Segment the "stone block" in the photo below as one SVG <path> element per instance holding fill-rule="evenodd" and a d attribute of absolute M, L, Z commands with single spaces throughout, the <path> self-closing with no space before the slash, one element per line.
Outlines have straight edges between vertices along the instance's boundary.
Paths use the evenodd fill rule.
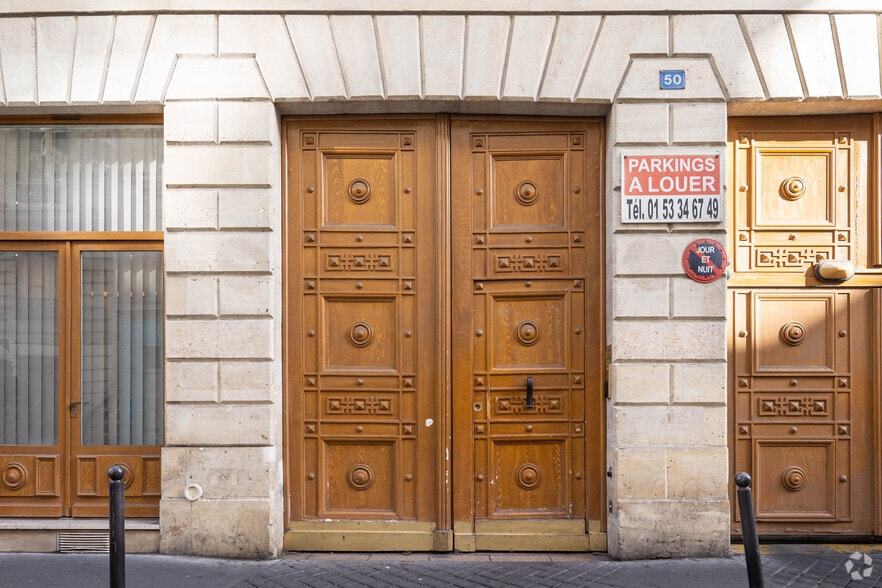
<path fill-rule="evenodd" d="M 233 272 L 264 273 L 270 271 L 270 260 L 273 254 L 271 250 L 272 244 L 271 234 L 263 232 L 171 232 L 166 234 L 165 243 L 165 264 L 167 272 Z"/>
<path fill-rule="evenodd" d="M 281 203 L 281 190 L 277 188 L 270 191 L 261 189 L 223 189 L 219 190 L 218 217 L 218 224 L 220 229 L 267 229 L 277 227 L 279 223 L 276 212 L 281 208 L 274 203 Z"/>
<path fill-rule="evenodd" d="M 723 102 L 724 95 L 712 66 L 706 57 L 683 58 L 655 57 L 634 57 L 622 82 L 616 100 L 714 100 Z M 686 77 L 686 87 L 680 90 L 660 90 L 660 70 L 683 69 Z"/>
<path fill-rule="evenodd" d="M 158 553 L 159 549 L 160 539 L 158 530 L 125 530 L 126 553 Z"/>
<path fill-rule="evenodd" d="M 276 388 L 276 384 L 281 381 L 280 366 L 277 362 L 222 361 L 220 365 L 220 398 L 222 402 L 281 402 L 280 391 Z"/>
<path fill-rule="evenodd" d="M 377 15 L 375 18 L 381 65 L 384 76 L 386 96 L 391 99 L 400 98 L 419 98 L 422 94 L 422 79 L 420 45 L 420 18 L 415 15 Z"/>
<path fill-rule="evenodd" d="M 728 557 L 730 547 L 730 513 L 728 500 L 642 500 L 626 501 L 620 500 L 613 503 L 613 513 L 610 517 L 608 544 L 609 555 L 617 559 L 672 558 L 699 557 Z"/>
<path fill-rule="evenodd" d="M 165 284 L 165 308 L 167 317 L 216 317 L 218 313 L 218 276 L 191 276 L 171 275 L 166 277 Z"/>
<path fill-rule="evenodd" d="M 665 406 L 617 405 L 610 410 L 610 445 L 621 450 L 629 448 L 655 448 L 666 447 L 706 449 L 710 447 L 726 447 L 726 434 L 727 412 L 725 406 L 689 406 L 685 405 Z"/>
<path fill-rule="evenodd" d="M 539 100 L 570 101 L 576 95 L 581 76 L 600 26 L 601 17 L 596 15 L 559 15 L 555 34 L 539 95 Z"/>
<path fill-rule="evenodd" d="M 311 15 L 300 14 L 286 16 L 286 23 L 303 71 L 310 93 L 315 100 L 347 99 L 346 87 L 338 58 L 329 20 L 327 15 Z"/>
<path fill-rule="evenodd" d="M 829 14 L 793 14 L 785 17 L 789 20 L 793 40 L 802 68 L 802 73 L 808 93 L 807 98 L 842 97 L 843 90 L 841 82 L 839 66 Z"/>
<path fill-rule="evenodd" d="M 740 16 L 754 51 L 761 75 L 768 91 L 768 97 L 774 99 L 803 99 L 803 90 L 783 16 L 779 14 L 746 14 Z"/>
<path fill-rule="evenodd" d="M 225 101 L 218 104 L 218 138 L 221 143 L 247 142 L 252 143 L 272 143 L 280 136 L 279 125 L 273 104 L 269 102 L 253 102 Z"/>
<path fill-rule="evenodd" d="M 585 69 L 584 78 L 577 94 L 577 101 L 587 101 L 600 100 L 610 102 L 614 99 L 619 85 L 630 62 L 632 54 L 668 54 L 668 16 L 644 15 L 606 15 L 599 33 L 590 60 Z"/>
<path fill-rule="evenodd" d="M 725 363 L 705 363 L 697 364 L 685 363 L 673 365 L 672 384 L 672 395 L 674 403 L 711 404 L 725 404 L 727 396 L 727 367 Z"/>
<path fill-rule="evenodd" d="M 465 99 L 498 99 L 500 95 L 511 24 L 509 16 L 495 15 L 470 15 L 468 19 L 465 54 L 466 68 L 463 94 Z"/>
<path fill-rule="evenodd" d="M 270 145 L 187 146 L 171 145 L 166 144 L 163 178 L 169 188 L 184 187 L 268 187 L 277 182 L 278 151 Z"/>
<path fill-rule="evenodd" d="M 11 105 L 17 103 L 34 104 L 37 100 L 36 57 L 35 49 L 36 37 L 35 20 L 31 18 L 2 18 L 0 22 L 0 70 L 3 76 L 3 99 Z"/>
<path fill-rule="evenodd" d="M 613 322 L 610 337 L 613 361 L 646 361 L 709 360 L 724 361 L 726 356 L 726 320 L 706 321 L 675 320 L 665 321 L 648 320 L 618 321 Z"/>
<path fill-rule="evenodd" d="M 218 225 L 218 190 L 204 190 L 196 189 L 194 190 L 166 190 L 163 196 L 163 226 L 167 229 L 216 229 Z"/>
<path fill-rule="evenodd" d="M 309 97 L 309 92 L 290 38 L 284 17 L 277 14 L 273 15 L 219 14 L 218 19 L 219 54 L 254 54 L 262 77 L 267 85 L 271 97 L 277 101 L 302 100 Z"/>
<path fill-rule="evenodd" d="M 710 283 L 696 282 L 687 277 L 671 279 L 673 298 L 673 318 L 717 318 L 724 319 L 726 315 L 726 280 L 722 278 Z"/>
<path fill-rule="evenodd" d="M 271 316 L 275 307 L 274 286 L 274 278 L 266 276 L 220 276 L 220 312 L 222 316 L 232 316 L 236 315 L 251 316 Z"/>
<path fill-rule="evenodd" d="M 165 554 L 188 555 L 193 553 L 192 536 L 192 510 L 190 501 L 182 499 L 160 499 L 160 541 L 159 552 Z"/>
<path fill-rule="evenodd" d="M 669 130 L 669 105 L 665 103 L 620 103 L 613 106 L 609 132 L 613 143 L 618 144 L 628 143 L 641 144 L 653 143 L 666 144 L 670 141 Z"/>
<path fill-rule="evenodd" d="M 614 295 L 612 313 L 613 318 L 632 317 L 644 317 L 667 318 L 670 314 L 670 279 L 663 277 L 642 278 L 638 277 L 618 277 L 613 280 Z"/>
<path fill-rule="evenodd" d="M 170 359 L 272 359 L 274 355 L 274 321 L 269 320 L 171 320 L 166 322 L 166 356 Z"/>
<path fill-rule="evenodd" d="M 612 483 L 615 487 L 613 493 L 619 500 L 638 499 L 664 499 L 666 495 L 666 470 L 668 463 L 665 449 L 624 449 L 611 451 L 612 460 L 609 465 L 613 472 Z"/>
<path fill-rule="evenodd" d="M 162 497 L 170 499 L 193 499 L 201 492 L 198 500 L 257 499 L 270 499 L 273 495 L 273 489 L 278 483 L 278 455 L 275 449 L 270 447 L 167 447 L 162 450 Z"/>
<path fill-rule="evenodd" d="M 37 85 L 40 103 L 65 103 L 69 101 L 70 82 L 72 73 L 77 24 L 76 18 L 70 16 L 63 17 L 47 17 L 35 19 L 36 27 Z"/>
<path fill-rule="evenodd" d="M 241 72 L 230 70 L 210 71 L 208 76 L 201 75 L 204 71 L 199 68 L 181 67 L 182 63 L 191 65 L 198 61 L 218 62 L 217 58 L 209 57 L 204 60 L 190 56 L 215 56 L 217 52 L 217 37 L 216 16 L 212 14 L 159 14 L 155 18 L 148 48 L 141 67 L 136 98 L 137 102 L 162 102 L 173 67 L 172 86 L 177 76 L 179 85 L 183 81 L 179 76 L 189 77 L 186 85 L 191 88 L 199 84 L 205 84 L 202 95 L 184 96 L 178 95 L 174 97 L 204 98 L 223 97 L 219 90 L 223 88 L 236 88 L 238 93 L 249 87 L 249 79 Z M 235 77 L 217 79 L 214 74 L 239 74 Z M 240 59 L 239 61 L 254 61 L 251 59 Z M 261 96 L 267 96 L 265 91 Z"/>
<path fill-rule="evenodd" d="M 695 143 L 720 144 L 725 143 L 727 135 L 727 112 L 725 103 L 675 103 L 671 105 L 672 143 Z"/>
<path fill-rule="evenodd" d="M 667 450 L 667 498 L 683 500 L 704 500 L 709 499 L 726 500 L 728 495 L 728 451 L 726 447 L 709 449 L 689 450 L 671 449 Z"/>
<path fill-rule="evenodd" d="M 384 91 L 373 19 L 371 15 L 330 15 L 329 18 L 336 50 L 346 83 L 348 94 L 351 99 L 379 99 L 384 97 Z"/>
<path fill-rule="evenodd" d="M 211 101 L 201 101 L 199 102 L 170 102 L 165 105 L 163 121 L 165 140 L 169 143 L 218 143 L 218 103 Z"/>
<path fill-rule="evenodd" d="M 154 25 L 154 17 L 149 15 L 117 15 L 116 22 L 106 75 L 103 95 L 100 99 L 106 104 L 120 103 L 129 104 L 135 99 L 135 91 L 141 64 Z M 164 90 L 165 80 L 164 78 L 160 90 Z"/>
<path fill-rule="evenodd" d="M 38 530 L 22 529 L 0 529 L 0 551 L 7 553 L 52 553 L 58 551 L 58 531 L 51 529 Z"/>
<path fill-rule="evenodd" d="M 711 54 L 715 65 L 721 77 L 729 98 L 743 98 L 764 99 L 764 92 L 749 49 L 735 14 L 694 14 L 692 15 L 672 15 L 673 54 Z M 687 73 L 687 88 L 690 81 Z"/>
<path fill-rule="evenodd" d="M 193 502 L 165 499 L 161 503 L 161 537 L 160 552 L 166 554 L 207 556 L 225 558 L 274 558 L 281 552 L 283 527 L 280 511 L 282 507 L 265 500 L 219 500 L 215 501 L 201 500 Z"/>
<path fill-rule="evenodd" d="M 428 99 L 461 98 L 463 91 L 462 85 L 464 56 L 463 51 L 465 40 L 465 16 L 427 15 L 421 18 L 422 30 L 422 46 L 424 97 Z"/>
<path fill-rule="evenodd" d="M 837 33 L 837 40 L 846 87 L 847 98 L 878 98 L 880 94 L 880 60 L 879 37 L 877 30 L 877 14 L 837 14 L 833 16 Z"/>
<path fill-rule="evenodd" d="M 513 20 L 502 93 L 502 99 L 532 100 L 538 95 L 547 59 L 547 55 L 555 31 L 556 17 L 551 15 L 515 15 Z"/>
<path fill-rule="evenodd" d="M 218 361 L 188 361 L 184 362 L 176 361 L 166 361 L 165 366 L 165 398 L 167 402 L 219 402 L 219 388 Z"/>
<path fill-rule="evenodd" d="M 237 56 L 225 57 L 181 56 L 175 63 L 173 71 L 166 96 L 166 101 L 183 100 L 240 99 L 269 99 L 269 94 L 254 58 Z"/>
<path fill-rule="evenodd" d="M 278 435 L 273 429 L 272 423 L 278 420 L 272 418 L 271 412 L 280 409 L 270 404 L 236 404 L 232 405 L 212 404 L 171 404 L 166 404 L 166 446 L 269 446 L 275 444 Z"/>
<path fill-rule="evenodd" d="M 670 365 L 662 363 L 650 363 L 646 364 L 632 363 L 614 363 L 609 366 L 610 374 L 610 395 L 613 403 L 669 404 L 671 398 L 671 380 Z"/>
<path fill-rule="evenodd" d="M 76 62 L 72 73 L 70 99 L 72 103 L 98 103 L 101 98 L 102 86 L 108 54 L 112 43 L 115 18 L 109 15 L 103 16 L 91 16 L 79 15 L 77 19 L 76 41 L 75 48 Z"/>
<path fill-rule="evenodd" d="M 610 269 L 615 276 L 683 276 L 682 256 L 684 249 L 695 237 L 694 235 L 678 234 L 648 234 L 630 233 L 630 234 L 613 234 L 611 246 L 613 258 L 613 265 Z"/>

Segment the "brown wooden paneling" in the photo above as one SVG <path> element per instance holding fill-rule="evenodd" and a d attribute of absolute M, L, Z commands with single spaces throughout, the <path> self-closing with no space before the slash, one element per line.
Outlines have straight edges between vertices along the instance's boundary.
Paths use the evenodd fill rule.
<path fill-rule="evenodd" d="M 879 433 L 878 373 L 871 353 L 879 346 L 877 297 L 880 279 L 872 270 L 873 247 L 868 238 L 869 179 L 872 168 L 871 117 L 839 117 L 795 119 L 734 119 L 730 125 L 731 181 L 736 189 L 730 201 L 730 247 L 735 253 L 734 274 L 730 282 L 730 422 L 733 472 L 746 471 L 752 475 L 759 533 L 766 535 L 879 535 L 878 470 L 874 457 Z M 821 284 L 813 277 L 814 265 L 826 259 L 850 260 L 860 277 L 841 285 Z M 733 529 L 740 533 L 740 516 L 733 504 Z"/>
<path fill-rule="evenodd" d="M 602 385 L 601 306 L 599 182 L 601 165 L 599 127 L 596 123 L 458 119 L 452 121 L 452 250 L 454 417 L 454 517 L 457 548 L 515 549 L 515 544 L 504 539 L 505 529 L 482 522 L 508 523 L 565 520 L 582 521 L 583 542 L 567 535 L 567 546 L 541 534 L 540 527 L 518 527 L 516 536 L 536 532 L 534 549 L 587 549 L 589 520 L 601 520 L 600 470 L 590 467 L 600 461 Z"/>
<path fill-rule="evenodd" d="M 603 411 L 602 134 L 599 122 L 460 119 L 337 117 L 330 119 L 293 119 L 286 122 L 287 199 L 286 204 L 286 322 L 288 531 L 285 542 L 288 549 L 521 549 L 532 536 L 531 549 L 604 549 Z M 526 377 L 534 378 L 533 407 L 525 406 Z M 452 369 L 455 379 L 450 398 L 447 372 Z M 444 188 L 448 173 L 452 177 L 449 201 Z M 357 531 L 371 532 L 368 542 Z"/>
<path fill-rule="evenodd" d="M 442 530 L 446 523 L 437 519 L 437 503 L 446 499 L 438 482 L 442 431 L 436 425 L 441 391 L 438 304 L 443 257 L 439 251 L 440 238 L 435 123 L 434 119 L 334 119 L 289 120 L 287 127 L 288 167 L 286 293 L 289 326 L 287 337 L 288 410 L 287 446 L 289 518 L 303 533 L 320 532 L 330 522 L 359 521 L 375 533 L 389 528 L 387 521 L 412 522 L 413 532 L 432 538 L 427 522 Z M 375 548 L 408 549 L 408 533 L 387 533 Z"/>

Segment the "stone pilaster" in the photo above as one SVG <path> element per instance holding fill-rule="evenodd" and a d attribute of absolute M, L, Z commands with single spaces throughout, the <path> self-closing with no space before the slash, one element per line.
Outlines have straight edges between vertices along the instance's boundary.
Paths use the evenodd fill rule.
<path fill-rule="evenodd" d="M 283 538 L 281 344 L 281 142 L 279 121 L 254 58 L 248 57 L 179 57 L 169 85 L 165 111 L 166 145 L 164 175 L 165 264 L 168 295 L 166 330 L 166 444 L 162 452 L 161 552 L 229 557 L 273 557 L 281 551 Z"/>
<path fill-rule="evenodd" d="M 725 243 L 725 214 L 715 223 L 625 224 L 621 223 L 621 154 L 719 154 L 722 162 L 726 136 L 726 104 L 710 64 L 706 59 L 646 58 L 633 59 L 609 117 L 610 150 L 608 162 L 608 270 L 609 282 L 608 342 L 610 346 L 610 399 L 608 407 L 608 464 L 612 473 L 609 483 L 609 552 L 619 558 L 703 556 L 724 555 L 729 547 L 729 523 L 726 390 L 725 279 L 710 283 L 692 282 L 684 273 L 681 262 L 684 247 L 695 238 L 709 237 Z M 660 69 L 685 69 L 687 90 L 659 91 Z"/>

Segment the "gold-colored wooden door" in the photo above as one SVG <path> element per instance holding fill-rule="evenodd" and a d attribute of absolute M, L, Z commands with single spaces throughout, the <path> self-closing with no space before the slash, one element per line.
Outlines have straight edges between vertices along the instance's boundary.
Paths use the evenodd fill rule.
<path fill-rule="evenodd" d="M 757 526 L 761 535 L 802 536 L 821 535 L 864 536 L 879 534 L 878 470 L 874 456 L 879 430 L 879 367 L 874 358 L 882 334 L 878 277 L 867 271 L 867 174 L 871 120 L 860 116 L 823 119 L 733 119 L 730 128 L 731 186 L 735 186 L 730 222 L 735 272 L 730 281 L 730 440 L 733 472 L 746 471 L 752 475 Z M 858 274 L 843 284 L 822 283 L 815 277 L 815 265 L 829 259 L 850 261 Z M 733 500 L 733 530 L 740 533 L 740 516 Z"/>
<path fill-rule="evenodd" d="M 287 122 L 288 172 L 287 231 L 288 402 L 288 511 L 290 522 L 284 546 L 294 550 L 418 550 L 449 549 L 449 533 L 444 533 L 445 501 L 443 469 L 445 457 L 440 450 L 445 411 L 439 406 L 442 399 L 438 285 L 443 276 L 442 229 L 436 177 L 436 123 L 433 118 L 298 119 Z"/>
<path fill-rule="evenodd" d="M 599 473 L 602 393 L 600 387 L 602 302 L 600 186 L 601 136 L 599 124 L 590 122 L 536 122 L 473 119 L 452 121 L 452 158 L 453 425 L 454 535 L 457 550 L 581 550 L 605 548 L 602 526 L 601 483 Z"/>

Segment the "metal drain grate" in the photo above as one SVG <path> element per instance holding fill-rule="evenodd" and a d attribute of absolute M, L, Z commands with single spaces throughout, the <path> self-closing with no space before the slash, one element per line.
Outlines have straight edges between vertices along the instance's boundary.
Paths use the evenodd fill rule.
<path fill-rule="evenodd" d="M 71 531 L 71 532 L 58 532 L 58 552 L 63 553 L 109 553 L 109 531 Z"/>

